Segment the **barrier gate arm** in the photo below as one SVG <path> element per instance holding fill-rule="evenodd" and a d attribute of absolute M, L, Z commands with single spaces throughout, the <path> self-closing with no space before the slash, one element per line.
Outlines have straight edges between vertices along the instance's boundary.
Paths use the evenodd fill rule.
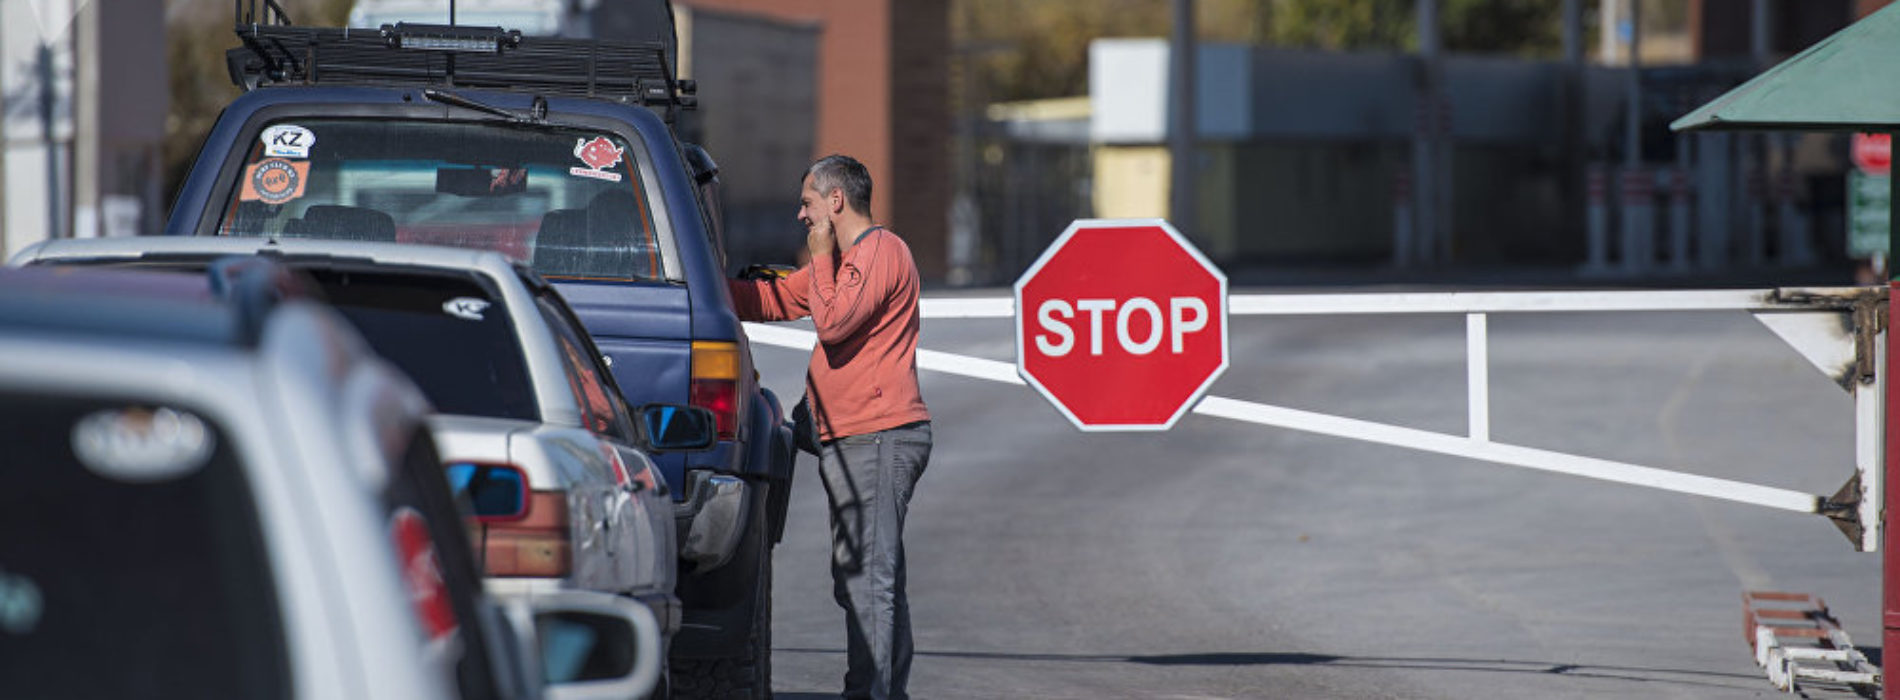
<path fill-rule="evenodd" d="M 1878 550 L 1882 500 L 1883 418 L 1886 288 L 1863 288 L 1653 291 L 1491 292 L 1230 295 L 1229 315 L 1300 316 L 1355 314 L 1463 314 L 1466 319 L 1469 434 L 1454 435 L 1211 395 L 1194 406 L 1194 413 L 1533 469 L 1826 516 L 1838 525 L 1861 552 Z M 1832 497 L 1786 489 L 1497 442 L 1490 440 L 1488 315 L 1494 313 L 1745 310 L 1855 397 L 1855 475 Z M 1013 363 L 920 349 L 918 368 L 1010 384 L 1025 385 Z M 1014 318 L 1012 298 L 927 298 L 920 303 L 924 318 Z M 817 342 L 811 331 L 748 322 L 751 341 L 809 351 Z"/>

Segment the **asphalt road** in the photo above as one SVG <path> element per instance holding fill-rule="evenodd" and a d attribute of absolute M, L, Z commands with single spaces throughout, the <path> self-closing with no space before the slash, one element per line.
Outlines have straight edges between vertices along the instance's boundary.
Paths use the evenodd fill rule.
<path fill-rule="evenodd" d="M 1741 633 L 1739 593 L 1750 588 L 1801 591 L 1823 595 L 1862 645 L 1878 645 L 1878 557 L 1857 553 L 1827 521 L 1810 516 L 1190 415 L 1167 434 L 1082 434 L 1028 388 L 927 373 L 923 388 L 935 418 L 936 450 L 914 500 L 907 539 L 917 654 L 911 690 L 920 698 L 1713 698 L 1779 696 L 1754 666 Z M 1852 474 L 1850 398 L 1744 313 L 1493 315 L 1491 324 L 1493 439 L 1830 495 Z M 1462 435 L 1465 420 L 1463 318 L 1444 317 L 1237 318 L 1231 335 L 1233 365 L 1210 393 Z M 774 685 L 781 699 L 836 696 L 844 669 L 842 614 L 830 599 L 824 502 L 811 457 L 801 457 L 786 540 L 776 552 Z M 1010 362 L 1014 346 L 1008 321 L 925 321 L 923 347 Z M 790 402 L 800 394 L 804 354 L 761 345 L 753 351 L 767 383 Z"/>

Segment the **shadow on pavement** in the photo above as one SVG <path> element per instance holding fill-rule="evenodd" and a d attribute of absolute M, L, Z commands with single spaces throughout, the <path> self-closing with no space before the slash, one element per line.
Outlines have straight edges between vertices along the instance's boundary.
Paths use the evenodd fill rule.
<path fill-rule="evenodd" d="M 1646 667 L 1592 665 L 1501 659 L 1472 659 L 1429 657 L 1361 657 L 1299 652 L 1242 652 L 1148 655 L 1076 654 L 973 652 L 919 650 L 914 654 L 919 657 L 1031 662 L 1126 663 L 1159 666 L 1317 666 L 1344 668 L 1531 674 L 1681 685 L 1735 688 L 1736 684 L 1716 681 L 1741 681 L 1766 683 L 1763 675 Z M 776 652 L 844 655 L 843 649 L 779 648 Z M 1874 659 L 1879 654 L 1876 649 L 1862 651 Z"/>

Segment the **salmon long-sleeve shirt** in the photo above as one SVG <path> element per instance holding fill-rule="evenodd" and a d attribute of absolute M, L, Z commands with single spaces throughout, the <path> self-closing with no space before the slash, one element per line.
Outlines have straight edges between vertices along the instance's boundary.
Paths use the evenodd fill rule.
<path fill-rule="evenodd" d="M 885 430 L 930 419 L 916 378 L 916 354 L 919 329 L 919 276 L 909 248 L 902 239 L 879 226 L 864 233 L 843 255 L 821 256 L 787 277 L 762 280 L 728 280 L 738 316 L 747 321 L 785 321 L 811 316 L 819 339 L 809 364 L 806 391 L 821 439 L 830 440 Z"/>

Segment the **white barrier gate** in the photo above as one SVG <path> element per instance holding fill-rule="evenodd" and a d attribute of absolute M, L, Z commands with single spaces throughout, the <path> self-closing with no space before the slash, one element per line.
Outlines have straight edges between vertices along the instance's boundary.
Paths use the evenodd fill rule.
<path fill-rule="evenodd" d="M 1884 356 L 1886 289 L 1868 288 L 1660 291 L 1468 292 L 1336 294 L 1241 294 L 1228 297 L 1231 316 L 1306 316 L 1355 314 L 1464 314 L 1467 328 L 1468 435 L 1449 434 L 1211 395 L 1194 407 L 1194 413 L 1514 466 L 1826 516 L 1834 520 L 1861 551 L 1877 551 L 1880 528 L 1884 381 L 1878 360 Z M 1498 442 L 1490 439 L 1488 315 L 1496 313 L 1707 311 L 1747 311 L 1855 397 L 1855 474 L 1837 495 L 1829 496 Z M 1023 386 L 1015 364 L 928 350 L 919 350 L 919 369 Z M 1009 319 L 1016 315 L 1012 298 L 925 298 L 920 306 L 924 318 Z M 748 322 L 747 333 L 752 342 L 808 350 L 817 342 L 812 331 Z"/>

